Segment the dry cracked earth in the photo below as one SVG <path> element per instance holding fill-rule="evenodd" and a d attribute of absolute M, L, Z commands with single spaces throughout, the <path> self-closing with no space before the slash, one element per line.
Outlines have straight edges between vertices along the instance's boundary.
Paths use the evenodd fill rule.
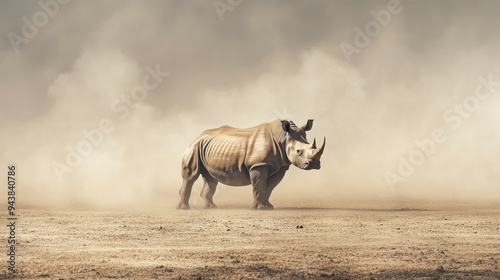
<path fill-rule="evenodd" d="M 163 209 L 158 211 L 61 209 L 20 209 L 17 228 L 17 273 L 11 274 L 7 270 L 5 253 L 0 278 L 6 279 L 264 279 L 500 279 L 500 206 L 474 207 L 460 205 L 453 207 L 387 207 L 380 203 L 363 207 L 327 208 L 278 208 L 273 211 L 256 211 L 232 208 L 209 210 L 194 209 L 189 211 Z M 3 230 L 3 241 L 8 233 Z"/>

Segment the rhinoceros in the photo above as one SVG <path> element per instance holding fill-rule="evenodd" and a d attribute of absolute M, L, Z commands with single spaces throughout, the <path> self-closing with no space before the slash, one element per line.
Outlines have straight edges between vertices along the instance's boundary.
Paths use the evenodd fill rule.
<path fill-rule="evenodd" d="M 185 152 L 182 159 L 182 173 L 183 183 L 179 193 L 181 199 L 176 209 L 190 209 L 189 200 L 193 184 L 201 174 L 204 180 L 204 186 L 200 195 L 205 201 L 205 208 L 216 208 L 213 198 L 218 182 L 231 186 L 237 186 L 252 185 L 254 200 L 251 209 L 274 209 L 273 205 L 268 201 L 273 190 L 283 178 L 291 163 L 303 170 L 321 169 L 320 159 L 325 149 L 326 137 L 321 148 L 316 148 L 316 140 L 311 145 L 306 138 L 306 131 L 312 130 L 313 119 L 308 120 L 306 124 L 299 128 L 291 121 L 278 119 L 271 122 L 265 123 L 249 128 L 235 128 L 227 126 L 206 130 L 192 142 Z"/>

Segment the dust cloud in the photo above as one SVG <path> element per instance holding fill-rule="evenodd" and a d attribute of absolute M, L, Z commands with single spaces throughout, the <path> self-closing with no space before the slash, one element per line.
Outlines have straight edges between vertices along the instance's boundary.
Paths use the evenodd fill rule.
<path fill-rule="evenodd" d="M 500 200 L 498 156 L 500 135 L 500 67 L 497 62 L 500 40 L 494 29 L 500 22 L 495 12 L 500 4 L 494 1 L 443 1 L 437 2 L 401 1 L 401 12 L 392 15 L 389 23 L 348 61 L 339 45 L 344 42 L 355 46 L 356 28 L 364 29 L 374 18 L 372 13 L 386 9 L 388 1 L 356 2 L 348 1 L 284 2 L 246 1 L 224 13 L 221 21 L 211 1 L 142 1 L 107 1 L 101 6 L 75 1 L 67 4 L 15 52 L 7 35 L 11 32 L 21 35 L 25 17 L 30 20 L 41 8 L 37 2 L 6 1 L 1 4 L 1 89 L 0 161 L 3 165 L 16 164 L 19 170 L 18 202 L 27 206 L 72 206 L 103 207 L 160 206 L 174 208 L 181 183 L 180 162 L 182 154 L 191 141 L 205 129 L 226 125 L 248 127 L 277 118 L 288 118 L 301 125 L 311 118 L 316 119 L 308 140 L 327 138 L 327 143 L 320 171 L 303 171 L 293 167 L 271 197 L 275 205 L 332 206 L 342 200 L 438 199 L 455 200 Z M 214 198 L 219 205 L 246 206 L 251 202 L 251 189 L 220 186 Z M 481 79 L 491 80 L 492 93 L 480 100 L 473 98 Z M 201 178 L 195 185 L 191 204 L 200 207 Z M 441 131 L 441 142 L 432 141 L 435 129 Z M 75 153 L 79 146 L 86 151 L 79 161 Z M 150 87 L 138 94 L 147 76 Z"/>

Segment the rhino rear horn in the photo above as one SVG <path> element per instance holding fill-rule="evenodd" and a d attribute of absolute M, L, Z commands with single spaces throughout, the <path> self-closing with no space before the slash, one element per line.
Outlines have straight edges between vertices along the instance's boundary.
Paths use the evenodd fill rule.
<path fill-rule="evenodd" d="M 316 144 L 316 142 L 315 137 L 311 146 L 311 149 L 317 149 Z"/>

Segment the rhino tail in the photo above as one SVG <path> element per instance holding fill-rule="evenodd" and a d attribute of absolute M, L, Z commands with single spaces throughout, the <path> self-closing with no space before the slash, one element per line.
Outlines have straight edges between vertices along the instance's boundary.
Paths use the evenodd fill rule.
<path fill-rule="evenodd" d="M 200 144 L 198 141 L 188 147 L 183 156 L 182 163 L 182 175 L 183 179 L 190 180 L 196 177 L 200 174 L 201 169 L 200 148 Z"/>

